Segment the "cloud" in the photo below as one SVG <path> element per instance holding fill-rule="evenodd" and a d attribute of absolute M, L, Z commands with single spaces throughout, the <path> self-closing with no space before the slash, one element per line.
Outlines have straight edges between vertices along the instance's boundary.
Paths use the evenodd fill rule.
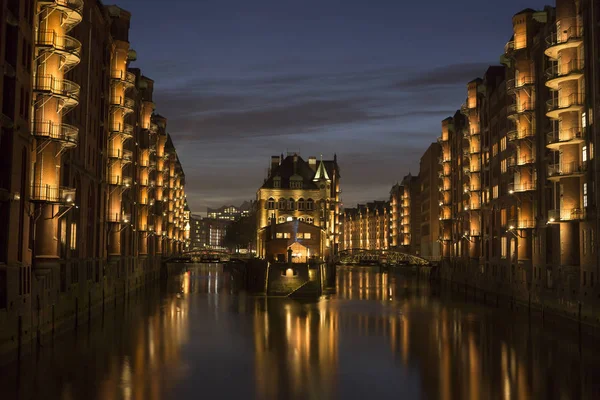
<path fill-rule="evenodd" d="M 479 63 L 470 63 L 452 64 L 438 67 L 422 73 L 416 74 L 412 76 L 393 83 L 395 88 L 407 90 L 425 90 L 436 87 L 452 85 L 463 85 L 466 87 L 467 82 L 483 75 L 490 64 L 478 62 Z"/>

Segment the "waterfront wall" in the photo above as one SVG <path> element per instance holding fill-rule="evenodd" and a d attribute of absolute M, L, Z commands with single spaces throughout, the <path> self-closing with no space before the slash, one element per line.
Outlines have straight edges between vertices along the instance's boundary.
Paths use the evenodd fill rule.
<path fill-rule="evenodd" d="M 111 260 L 81 260 L 57 264 L 55 269 L 49 271 L 46 281 L 51 283 L 46 287 L 34 285 L 32 295 L 21 302 L 10 302 L 5 309 L 0 309 L 0 357 L 2 364 L 34 350 L 38 346 L 42 346 L 56 335 L 77 328 L 105 310 L 112 308 L 130 294 L 161 278 L 161 257 L 130 257 Z"/>
<path fill-rule="evenodd" d="M 545 320 L 566 323 L 573 329 L 582 331 L 595 336 L 600 336 L 600 290 L 596 288 L 581 288 L 577 286 L 578 279 L 576 267 L 563 267 L 556 272 L 556 278 L 551 281 L 539 282 L 534 282 L 525 275 L 507 272 L 495 275 L 482 273 L 476 263 L 469 265 L 463 261 L 455 261 L 445 260 L 432 271 L 431 279 L 449 287 L 453 290 L 465 294 L 465 296 L 490 305 L 507 308 L 517 312 L 525 312 Z"/>

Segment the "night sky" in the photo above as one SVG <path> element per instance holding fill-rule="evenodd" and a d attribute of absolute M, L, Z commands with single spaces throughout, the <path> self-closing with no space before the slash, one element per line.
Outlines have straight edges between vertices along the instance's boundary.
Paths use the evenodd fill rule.
<path fill-rule="evenodd" d="M 134 65 L 155 81 L 155 100 L 158 112 L 168 118 L 168 125 L 186 174 L 186 194 L 193 213 L 204 213 L 206 208 L 253 199 L 266 174 L 271 155 L 295 151 L 305 158 L 312 155 L 330 158 L 337 153 L 342 175 L 343 202 L 348 207 L 356 203 L 387 198 L 391 186 L 409 172 L 418 173 L 418 162 L 426 147 L 439 136 L 441 120 L 453 114 L 466 97 L 466 83 L 484 73 L 488 65 L 497 64 L 504 45 L 511 35 L 511 16 L 526 7 L 541 9 L 551 1 L 529 0 L 482 1 L 478 0 L 302 0 L 121 0 L 116 4 L 132 12 L 131 43 L 139 56 Z"/>

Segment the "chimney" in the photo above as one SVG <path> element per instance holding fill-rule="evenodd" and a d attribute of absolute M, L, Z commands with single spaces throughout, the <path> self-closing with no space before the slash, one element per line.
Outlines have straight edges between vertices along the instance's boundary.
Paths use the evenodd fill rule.
<path fill-rule="evenodd" d="M 316 172 L 317 166 L 317 162 L 316 157 L 309 157 L 308 162 L 311 169 Z"/>
<path fill-rule="evenodd" d="M 270 176 L 276 168 L 280 165 L 280 157 L 278 156 L 272 156 L 271 159 L 271 164 L 269 174 Z"/>

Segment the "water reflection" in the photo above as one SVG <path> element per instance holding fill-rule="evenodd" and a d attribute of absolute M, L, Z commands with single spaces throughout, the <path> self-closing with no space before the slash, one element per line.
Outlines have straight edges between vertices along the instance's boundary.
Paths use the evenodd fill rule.
<path fill-rule="evenodd" d="M 431 289 L 427 282 L 397 274 L 381 273 L 375 268 L 339 268 L 336 285 L 338 295 L 311 302 L 250 297 L 237 293 L 231 275 L 219 265 L 204 265 L 193 268 L 170 282 L 167 289 L 155 288 L 143 291 L 93 323 L 45 347 L 39 356 L 24 360 L 21 366 L 11 365 L 0 370 L 0 398 L 89 399 L 180 399 L 207 396 L 217 398 L 298 399 L 358 398 L 519 399 L 541 398 L 558 399 L 599 398 L 600 360 L 598 349 L 550 326 L 515 317 L 500 310 L 461 301 Z"/>

